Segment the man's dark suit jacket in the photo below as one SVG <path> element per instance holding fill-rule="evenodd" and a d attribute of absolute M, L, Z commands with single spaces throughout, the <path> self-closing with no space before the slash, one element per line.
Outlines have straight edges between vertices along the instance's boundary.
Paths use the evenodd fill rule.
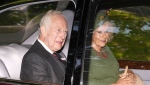
<path fill-rule="evenodd" d="M 34 44 L 25 55 L 23 58 L 22 63 L 21 71 L 20 75 L 20 79 L 26 81 L 43 82 L 53 83 L 60 84 L 60 85 L 63 84 L 65 76 L 65 65 L 60 61 L 54 57 L 53 58 L 52 54 L 47 51 L 39 42 L 40 41 L 36 41 Z M 49 85 L 51 85 L 50 83 Z"/>

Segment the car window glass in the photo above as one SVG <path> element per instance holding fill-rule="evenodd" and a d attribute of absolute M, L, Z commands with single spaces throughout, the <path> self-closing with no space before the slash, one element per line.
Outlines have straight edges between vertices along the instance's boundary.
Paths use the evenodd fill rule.
<path fill-rule="evenodd" d="M 130 64 L 130 68 L 141 69 L 150 69 L 144 63 L 140 63 L 141 62 L 145 62 L 150 61 L 150 36 L 150 16 L 147 14 L 150 12 L 149 7 L 145 6 L 134 6 L 132 7 L 128 7 L 112 9 L 111 8 L 107 9 L 98 9 L 95 17 L 93 25 L 93 28 L 89 28 L 87 32 L 86 46 L 85 51 L 84 65 L 83 76 L 83 84 L 87 85 L 86 84 L 88 83 L 88 77 L 89 69 L 92 68 L 88 65 L 90 65 L 90 60 L 91 60 L 90 56 L 92 56 L 91 53 L 91 49 L 92 33 L 95 27 L 94 23 L 97 22 L 97 19 L 98 18 L 98 20 L 109 20 L 115 23 L 117 29 L 113 30 L 113 40 L 107 44 L 107 45 L 113 53 L 115 57 L 116 57 L 118 61 L 121 60 L 134 61 L 132 62 L 128 63 L 128 62 L 123 64 Z M 96 16 L 100 13 L 102 14 L 101 17 L 97 17 Z M 138 61 L 140 64 L 139 65 L 134 62 L 135 61 Z M 121 63 L 120 66 L 122 65 Z M 95 65 L 97 65 L 96 63 Z M 104 11 L 106 12 L 103 12 Z"/>
<path fill-rule="evenodd" d="M 110 20 L 114 21 L 114 22 L 118 28 L 119 31 L 118 32 L 114 34 L 114 38 L 112 42 L 108 44 L 110 48 L 113 52 L 117 59 L 129 60 L 144 61 L 150 61 L 150 37 L 149 39 L 150 31 L 150 18 L 148 14 L 147 16 L 146 9 L 148 13 L 149 10 L 150 12 L 149 7 L 143 6 L 138 6 L 136 7 L 129 7 L 117 9 L 110 10 L 109 14 L 108 12 L 109 18 Z"/>
<path fill-rule="evenodd" d="M 0 14 L 0 44 L 5 44 L 16 43 L 20 44 L 25 40 L 38 29 L 38 25 L 39 21 L 44 13 L 51 9 L 56 9 L 57 7 L 58 2 L 50 2 L 48 3 L 39 3 L 41 4 L 30 5 L 22 6 L 10 9 L 1 13 Z"/>

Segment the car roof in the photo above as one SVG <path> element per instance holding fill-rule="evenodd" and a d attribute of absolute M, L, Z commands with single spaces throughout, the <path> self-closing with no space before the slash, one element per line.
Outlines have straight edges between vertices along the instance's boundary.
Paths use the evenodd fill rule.
<path fill-rule="evenodd" d="M 61 9 L 65 8 L 66 4 L 68 4 L 69 1 L 72 1 L 76 7 L 76 0 L 37 0 L 39 1 L 35 0 L 24 0 L 26 1 L 22 0 L 24 1 L 20 0 L 12 0 L 14 1 L 10 0 L 1 0 L 0 7 L 0 13 L 5 11 L 16 7 L 22 5 L 23 6 L 24 5 L 28 5 L 26 4 L 30 5 L 34 4 L 43 3 L 50 2 L 59 1 L 58 6 L 57 10 L 58 8 L 58 10 Z"/>

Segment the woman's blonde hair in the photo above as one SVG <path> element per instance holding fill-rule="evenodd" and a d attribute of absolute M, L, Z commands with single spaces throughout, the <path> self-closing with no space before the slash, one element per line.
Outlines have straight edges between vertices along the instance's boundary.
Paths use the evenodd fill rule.
<path fill-rule="evenodd" d="M 102 22 L 97 23 L 99 24 L 97 28 L 95 28 L 93 32 L 101 26 L 107 26 L 109 28 L 111 28 L 115 27 L 115 25 L 112 21 L 106 20 L 108 21 Z M 108 30 L 109 35 L 108 42 L 112 41 L 113 37 L 113 32 L 109 31 Z M 106 28 L 106 29 L 107 29 L 107 28 Z"/>

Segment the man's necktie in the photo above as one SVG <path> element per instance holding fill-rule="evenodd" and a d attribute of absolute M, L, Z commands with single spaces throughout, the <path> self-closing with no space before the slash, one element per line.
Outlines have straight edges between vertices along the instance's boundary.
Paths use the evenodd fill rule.
<path fill-rule="evenodd" d="M 55 53 L 53 53 L 53 56 L 57 59 L 59 60 L 59 58 L 57 54 Z"/>
<path fill-rule="evenodd" d="M 66 62 L 61 59 L 57 53 L 53 53 L 53 56 L 60 61 L 65 64 Z"/>

